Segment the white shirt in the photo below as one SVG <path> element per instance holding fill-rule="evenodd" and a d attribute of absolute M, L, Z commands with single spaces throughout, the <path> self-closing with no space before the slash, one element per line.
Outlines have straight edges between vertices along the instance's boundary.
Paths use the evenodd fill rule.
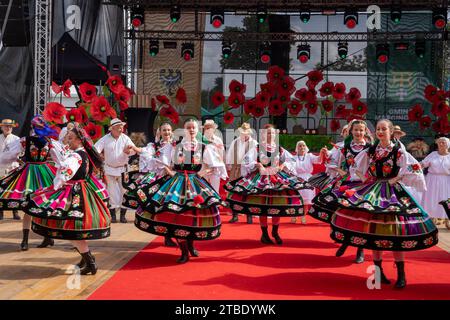
<path fill-rule="evenodd" d="M 230 165 L 236 164 L 240 165 L 243 163 L 243 159 L 246 153 L 250 150 L 257 146 L 257 142 L 253 138 L 249 138 L 249 140 L 245 141 L 239 137 L 239 138 L 234 139 L 231 143 L 227 151 L 226 158 L 226 164 L 232 166 Z M 248 146 L 246 149 L 246 144 L 248 144 Z"/>
<path fill-rule="evenodd" d="M 13 134 L 9 134 L 6 138 L 4 134 L 0 134 L 0 158 L 2 158 L 3 153 L 10 151 L 10 150 L 12 143 L 16 142 L 17 143 L 20 139 L 19 137 Z M 0 162 L 0 168 L 7 171 L 11 170 L 19 166 L 19 163 L 16 161 L 12 161 L 14 162 L 4 163 Z"/>
<path fill-rule="evenodd" d="M 124 153 L 125 147 L 130 146 L 135 146 L 134 144 L 128 136 L 122 133 L 116 140 L 111 134 L 107 134 L 95 143 L 95 147 L 99 153 L 104 153 L 105 164 L 104 167 L 106 175 L 115 176 L 121 176 L 121 173 L 125 172 L 128 162 L 128 157 L 136 153 L 132 150 L 128 155 Z"/>

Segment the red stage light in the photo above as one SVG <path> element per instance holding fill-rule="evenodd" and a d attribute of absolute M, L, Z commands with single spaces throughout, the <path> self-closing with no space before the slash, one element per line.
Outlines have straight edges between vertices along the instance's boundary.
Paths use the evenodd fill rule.
<path fill-rule="evenodd" d="M 222 21 L 219 19 L 214 19 L 212 23 L 213 27 L 218 28 L 220 28 L 222 25 Z"/>
<path fill-rule="evenodd" d="M 346 26 L 350 29 L 351 29 L 355 28 L 357 24 L 356 20 L 352 19 L 350 19 L 346 22 Z"/>
<path fill-rule="evenodd" d="M 184 60 L 189 61 L 190 61 L 192 57 L 191 56 L 189 53 L 185 53 L 184 56 Z"/>
<path fill-rule="evenodd" d="M 264 54 L 262 55 L 261 56 L 261 62 L 266 64 L 267 63 L 271 62 L 270 61 L 270 56 L 268 54 Z"/>
<path fill-rule="evenodd" d="M 299 57 L 299 61 L 302 63 L 307 63 L 309 60 L 308 56 L 304 55 L 302 55 Z"/>
<path fill-rule="evenodd" d="M 378 58 L 378 60 L 379 62 L 384 64 L 385 63 L 388 61 L 388 56 L 386 55 L 380 55 Z"/>
<path fill-rule="evenodd" d="M 447 22 L 443 19 L 439 19 L 435 21 L 435 27 L 439 29 L 441 29 L 445 27 L 446 23 Z"/>
<path fill-rule="evenodd" d="M 142 23 L 141 19 L 137 18 L 133 19 L 132 22 L 133 27 L 135 27 L 136 28 L 141 26 L 142 24 Z"/>

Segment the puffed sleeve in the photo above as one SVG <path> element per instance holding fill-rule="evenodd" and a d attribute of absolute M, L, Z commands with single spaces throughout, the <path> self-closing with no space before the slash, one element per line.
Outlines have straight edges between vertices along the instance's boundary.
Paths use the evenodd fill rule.
<path fill-rule="evenodd" d="M 98 153 L 102 153 L 104 149 L 105 144 L 105 140 L 107 136 L 105 136 L 103 137 L 96 142 L 94 146 L 96 149 Z"/>
<path fill-rule="evenodd" d="M 16 140 L 7 145 L 7 147 L 2 154 L 0 158 L 0 164 L 4 165 L 8 165 L 13 162 L 17 160 L 18 156 L 25 150 L 26 139 L 27 138 L 23 137 L 21 138 Z"/>
<path fill-rule="evenodd" d="M 131 146 L 136 147 L 134 143 L 129 137 L 125 135 L 125 146 Z M 129 152 L 128 156 L 132 156 L 136 154 L 137 153 L 133 150 L 130 150 L 130 154 Z"/>
<path fill-rule="evenodd" d="M 228 165 L 232 165 L 234 161 L 234 150 L 236 142 L 236 140 L 233 140 L 230 145 L 226 153 L 226 164 Z"/>
<path fill-rule="evenodd" d="M 319 156 L 317 156 L 311 153 L 308 153 L 309 157 L 309 160 L 311 164 L 312 165 L 316 164 L 320 164 L 321 162 L 321 157 Z"/>
<path fill-rule="evenodd" d="M 50 145 L 50 152 L 49 152 L 52 159 L 55 163 L 56 167 L 59 167 L 61 164 L 68 156 L 71 153 L 68 148 L 58 141 L 54 140 L 51 140 Z"/>
<path fill-rule="evenodd" d="M 426 184 L 424 175 L 419 162 L 408 152 L 404 149 L 400 149 L 397 158 L 397 165 L 399 166 L 400 170 L 398 175 L 401 179 L 401 181 L 404 185 L 409 186 L 414 188 L 418 191 L 426 191 Z"/>
<path fill-rule="evenodd" d="M 153 159 L 155 155 L 155 151 L 154 144 L 152 143 L 148 143 L 146 147 L 142 148 L 142 151 L 139 156 L 139 171 L 142 172 L 149 172 L 153 169 L 154 163 Z"/>
<path fill-rule="evenodd" d="M 245 155 L 242 162 L 241 169 L 241 174 L 242 176 L 246 176 L 250 173 L 255 170 L 257 162 L 257 150 L 256 146 L 252 148 L 245 154 Z"/>
<path fill-rule="evenodd" d="M 280 163 L 284 164 L 284 165 L 291 173 L 295 173 L 296 171 L 296 165 L 297 163 L 295 157 L 288 151 L 283 148 L 280 148 L 281 152 L 280 159 Z"/>
<path fill-rule="evenodd" d="M 54 179 L 54 189 L 60 188 L 64 183 L 72 178 L 76 173 L 80 167 L 82 163 L 82 159 L 78 153 L 72 152 L 61 162 L 58 169 Z"/>
<path fill-rule="evenodd" d="M 227 174 L 225 163 L 224 164 L 223 159 L 219 153 L 223 151 L 222 149 L 218 149 L 218 147 L 213 144 L 205 145 L 205 149 L 203 155 L 203 163 L 207 165 L 210 168 L 214 168 L 214 173 L 212 174 L 218 174 L 222 179 L 226 179 L 228 175 Z"/>
<path fill-rule="evenodd" d="M 355 163 L 351 166 L 349 170 L 350 174 L 350 179 L 353 180 L 360 180 L 360 178 L 357 174 L 357 172 L 361 173 L 364 177 L 366 175 L 369 168 L 369 164 L 370 160 L 368 152 L 368 149 L 361 151 L 355 158 Z"/>
<path fill-rule="evenodd" d="M 430 166 L 433 158 L 435 157 L 436 153 L 435 151 L 431 153 L 424 158 L 421 162 L 422 166 L 425 168 Z"/>
<path fill-rule="evenodd" d="M 332 170 L 336 169 L 340 167 L 340 161 L 339 163 L 342 154 L 341 149 L 340 147 L 335 146 L 331 151 L 329 157 L 326 167 L 327 169 Z"/>

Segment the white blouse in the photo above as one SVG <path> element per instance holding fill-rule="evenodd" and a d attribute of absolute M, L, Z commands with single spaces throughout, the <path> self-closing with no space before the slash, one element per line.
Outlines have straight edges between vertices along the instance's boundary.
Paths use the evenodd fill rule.
<path fill-rule="evenodd" d="M 142 152 L 140 153 L 139 164 L 139 172 L 150 172 L 155 171 L 159 175 L 163 174 L 165 165 L 170 166 L 172 159 L 174 155 L 175 146 L 173 145 L 172 141 L 168 142 L 161 141 L 157 152 L 155 148 L 156 143 L 149 143 L 146 147 L 142 148 Z"/>
<path fill-rule="evenodd" d="M 428 167 L 428 171 L 430 174 L 441 175 L 450 175 L 450 154 L 443 156 L 445 155 L 441 155 L 436 151 L 435 151 L 431 153 L 421 162 L 424 167 Z"/>
<path fill-rule="evenodd" d="M 304 156 L 300 156 L 300 155 L 295 156 L 295 167 L 294 174 L 304 180 L 308 180 L 311 176 L 314 168 L 313 167 L 314 164 L 319 164 L 320 162 L 320 156 L 316 156 L 308 152 Z"/>

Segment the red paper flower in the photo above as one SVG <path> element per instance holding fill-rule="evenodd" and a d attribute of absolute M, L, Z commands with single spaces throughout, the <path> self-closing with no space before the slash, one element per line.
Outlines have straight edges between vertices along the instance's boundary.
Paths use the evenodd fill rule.
<path fill-rule="evenodd" d="M 330 124 L 330 128 L 332 132 L 335 132 L 340 129 L 340 121 L 336 119 L 332 119 L 334 120 L 331 120 Z"/>
<path fill-rule="evenodd" d="M 232 80 L 229 85 L 229 89 L 231 94 L 233 94 L 234 93 L 243 95 L 245 93 L 246 89 L 246 85 L 241 83 L 240 82 L 236 80 Z"/>
<path fill-rule="evenodd" d="M 179 120 L 179 115 L 175 108 L 169 104 L 168 104 L 161 108 L 160 113 L 161 116 L 166 117 L 171 120 L 172 123 L 177 124 L 178 124 Z"/>
<path fill-rule="evenodd" d="M 423 107 L 419 104 L 416 104 L 413 108 L 409 110 L 408 114 L 408 118 L 410 122 L 413 122 L 420 121 L 424 113 Z"/>
<path fill-rule="evenodd" d="M 295 97 L 301 101 L 305 101 L 310 100 L 310 98 L 311 92 L 307 90 L 309 89 L 303 88 L 301 88 L 295 92 Z"/>
<path fill-rule="evenodd" d="M 333 82 L 329 81 L 323 84 L 319 91 L 321 96 L 324 97 L 328 96 L 332 94 L 334 89 L 334 85 Z"/>
<path fill-rule="evenodd" d="M 217 91 L 213 94 L 212 98 L 212 102 L 215 107 L 217 107 L 221 105 L 225 102 L 225 98 L 222 92 Z"/>
<path fill-rule="evenodd" d="M 245 101 L 245 99 L 244 95 L 235 93 L 234 93 L 230 95 L 228 99 L 228 103 L 231 108 L 237 108 L 242 105 Z"/>
<path fill-rule="evenodd" d="M 263 91 L 257 94 L 255 98 L 256 102 L 257 105 L 264 108 L 268 106 L 270 98 L 270 96 L 267 92 L 263 92 Z"/>
<path fill-rule="evenodd" d="M 72 81 L 69 79 L 65 81 L 62 86 L 58 86 L 55 82 L 52 82 L 52 88 L 55 93 L 58 94 L 62 92 L 63 92 L 64 96 L 69 98 L 70 96 L 70 88 L 72 85 Z"/>
<path fill-rule="evenodd" d="M 123 110 L 121 111 L 128 109 L 128 102 L 131 97 L 131 93 L 127 88 L 123 86 L 117 94 L 115 94 L 115 99 L 119 102 L 120 110 Z"/>
<path fill-rule="evenodd" d="M 281 80 L 280 88 L 283 93 L 287 93 L 290 95 L 294 92 L 295 88 L 295 80 L 291 77 L 289 76 L 285 76 L 287 77 L 284 77 L 282 81 Z"/>
<path fill-rule="evenodd" d="M 274 100 L 272 100 L 269 105 L 269 114 L 277 116 L 282 115 L 285 111 L 280 100 L 276 99 Z"/>
<path fill-rule="evenodd" d="M 425 116 L 421 118 L 419 124 L 421 129 L 425 129 L 430 127 L 431 125 L 432 120 L 431 117 L 427 116 Z"/>
<path fill-rule="evenodd" d="M 358 116 L 362 116 L 367 114 L 368 110 L 367 105 L 361 101 L 359 100 L 357 101 L 355 101 L 352 105 L 353 107 L 352 111 L 354 115 Z"/>
<path fill-rule="evenodd" d="M 110 91 L 116 94 L 118 94 L 121 89 L 122 85 L 123 87 L 123 82 L 120 76 L 118 75 L 113 75 L 115 76 L 110 76 L 105 84 L 109 87 Z"/>
<path fill-rule="evenodd" d="M 204 203 L 204 198 L 200 195 L 196 195 L 193 200 L 194 200 L 195 205 L 196 204 L 200 204 Z"/>
<path fill-rule="evenodd" d="M 351 88 L 349 92 L 346 96 L 346 101 L 352 103 L 360 99 L 361 98 L 361 94 L 359 90 L 356 88 Z"/>
<path fill-rule="evenodd" d="M 95 141 L 95 140 L 99 139 L 102 135 L 102 127 L 91 122 L 89 122 L 84 128 L 84 129 L 91 139 Z"/>
<path fill-rule="evenodd" d="M 168 97 L 164 95 L 157 95 L 156 98 L 161 104 L 165 105 L 169 105 L 170 103 L 170 101 Z"/>
<path fill-rule="evenodd" d="M 77 108 L 81 116 L 81 121 L 79 121 L 83 124 L 87 124 L 89 121 L 89 120 L 85 107 L 82 105 L 81 105 Z"/>
<path fill-rule="evenodd" d="M 438 90 L 434 96 L 432 97 L 432 101 L 430 101 L 434 104 L 437 104 L 446 100 L 446 92 L 442 90 Z"/>
<path fill-rule="evenodd" d="M 311 90 L 315 89 L 315 88 L 318 84 L 318 82 L 313 82 L 315 81 L 308 80 L 306 83 L 307 88 Z"/>
<path fill-rule="evenodd" d="M 44 119 L 49 122 L 52 122 L 57 124 L 61 124 L 65 123 L 63 118 L 67 113 L 67 111 L 64 106 L 56 102 L 51 102 L 46 105 L 46 106 L 43 112 Z"/>
<path fill-rule="evenodd" d="M 86 83 L 82 83 L 79 88 L 79 92 L 81 96 L 81 99 L 85 102 L 92 102 L 92 100 L 96 97 L 97 93 L 97 88 L 94 86 L 90 84 L 85 82 Z"/>
<path fill-rule="evenodd" d="M 334 104 L 333 102 L 327 99 L 326 99 L 321 102 L 322 108 L 323 108 L 325 112 L 331 112 L 333 110 Z"/>
<path fill-rule="evenodd" d="M 67 121 L 72 122 L 82 123 L 83 121 L 81 111 L 78 109 L 80 108 L 74 108 L 67 112 L 66 117 Z"/>
<path fill-rule="evenodd" d="M 428 101 L 432 102 L 434 98 L 434 97 L 437 93 L 438 89 L 435 86 L 431 85 L 427 85 L 424 91 L 425 95 L 425 97 Z"/>
<path fill-rule="evenodd" d="M 450 109 L 446 101 L 440 101 L 442 102 L 434 103 L 431 109 L 431 113 L 437 117 L 442 117 L 447 116 L 447 115 L 450 111 Z"/>
<path fill-rule="evenodd" d="M 290 94 L 286 92 L 287 93 L 282 93 L 278 94 L 278 101 L 279 99 L 281 103 L 284 104 L 290 101 L 291 100 L 290 95 Z"/>
<path fill-rule="evenodd" d="M 253 114 L 255 117 L 259 117 L 263 116 L 265 112 L 265 108 L 261 106 L 256 105 L 255 110 L 254 108 Z"/>
<path fill-rule="evenodd" d="M 303 109 L 303 105 L 298 100 L 294 99 L 289 103 L 288 108 L 291 115 L 295 116 L 299 114 L 302 110 Z"/>
<path fill-rule="evenodd" d="M 307 74 L 309 81 L 314 82 L 317 84 L 323 80 L 323 75 L 321 71 L 317 70 L 314 70 L 307 73 Z"/>
<path fill-rule="evenodd" d="M 177 91 L 176 96 L 176 101 L 180 104 L 185 104 L 187 101 L 187 97 L 186 92 L 183 88 L 179 88 Z"/>
<path fill-rule="evenodd" d="M 443 117 L 438 118 L 438 120 L 433 123 L 432 128 L 436 133 L 445 134 L 445 135 L 449 133 L 450 131 L 450 124 L 448 119 L 447 116 Z"/>
<path fill-rule="evenodd" d="M 344 83 L 336 83 L 333 89 L 333 96 L 336 100 L 340 100 L 344 98 L 345 96 L 346 87 Z"/>
<path fill-rule="evenodd" d="M 226 112 L 224 115 L 224 123 L 227 124 L 232 124 L 234 121 L 234 115 L 230 112 Z"/>
<path fill-rule="evenodd" d="M 274 82 L 279 80 L 283 78 L 285 74 L 284 70 L 281 67 L 277 66 L 271 66 L 268 70 L 267 76 L 267 80 L 270 82 Z"/>
<path fill-rule="evenodd" d="M 265 93 L 266 94 L 270 97 L 274 95 L 275 93 L 275 88 L 273 84 L 271 83 L 263 83 L 265 84 L 260 84 L 261 92 Z"/>
<path fill-rule="evenodd" d="M 256 103 L 254 99 L 250 99 L 252 100 L 247 100 L 244 104 L 244 111 L 246 114 L 253 115 L 253 113 L 256 107 Z"/>
<path fill-rule="evenodd" d="M 58 126 L 56 125 L 51 126 L 49 127 L 54 130 L 56 133 L 54 134 L 52 134 L 48 137 L 52 138 L 57 139 L 59 138 L 59 135 L 62 129 Z M 41 152 L 41 156 L 44 157 L 46 152 L 44 148 Z"/>
<path fill-rule="evenodd" d="M 346 118 L 348 115 L 350 110 L 347 110 L 345 105 L 338 105 L 336 109 L 335 117 L 338 118 Z"/>
<path fill-rule="evenodd" d="M 112 118 L 116 118 L 117 114 L 115 110 L 111 107 L 109 103 L 104 96 L 99 96 L 101 97 L 95 97 L 92 102 L 92 105 L 90 110 L 91 114 L 93 120 L 101 122 L 105 121 L 107 119 Z"/>
<path fill-rule="evenodd" d="M 308 110 L 309 114 L 313 115 L 314 114 L 316 113 L 318 109 L 318 105 L 317 102 L 312 101 L 308 101 L 305 105 L 305 108 Z"/>

